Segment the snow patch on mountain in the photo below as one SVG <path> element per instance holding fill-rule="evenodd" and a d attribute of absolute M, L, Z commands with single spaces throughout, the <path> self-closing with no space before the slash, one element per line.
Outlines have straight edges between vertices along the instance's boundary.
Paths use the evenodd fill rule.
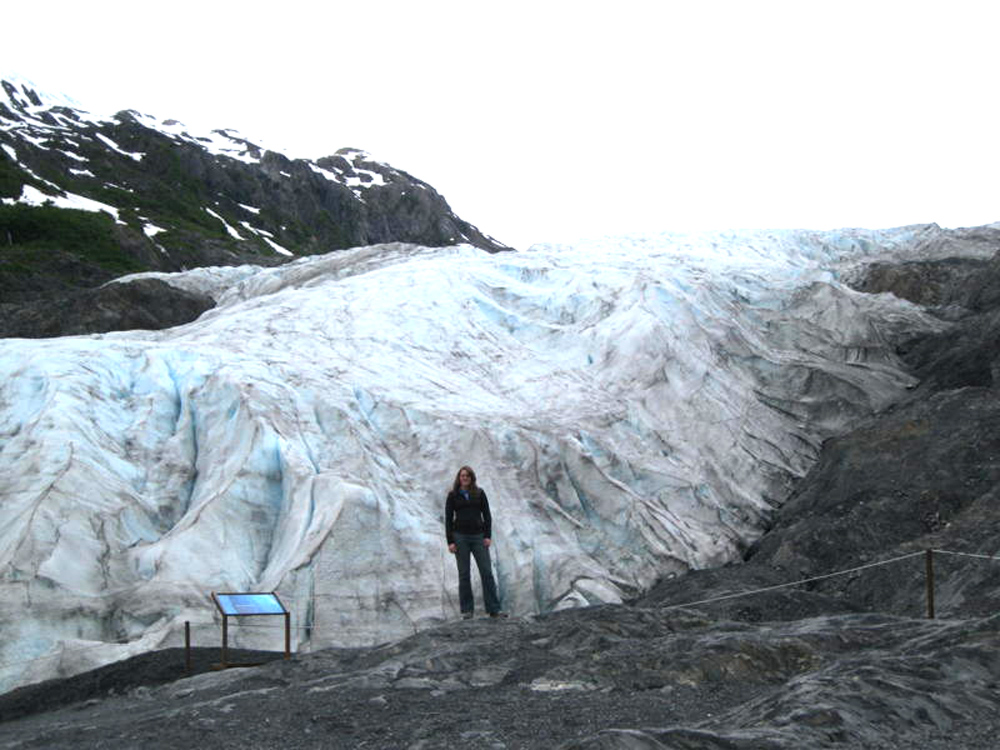
<path fill-rule="evenodd" d="M 61 195 L 50 195 L 42 192 L 33 186 L 25 184 L 18 199 L 0 199 L 4 204 L 11 205 L 18 203 L 35 206 L 50 204 L 59 208 L 65 208 L 96 212 L 105 212 L 109 214 L 119 223 L 123 223 L 119 217 L 119 213 L 117 208 L 101 202 L 71 193 L 65 192 Z"/>
<path fill-rule="evenodd" d="M 143 231 L 146 236 L 151 238 L 160 233 L 167 231 L 163 228 L 159 227 L 154 224 L 150 222 L 146 221 L 143 225 Z"/>
<path fill-rule="evenodd" d="M 221 222 L 229 235 L 235 239 L 242 241 L 245 239 L 221 216 L 216 212 L 206 207 L 204 210 L 214 218 Z"/>
<path fill-rule="evenodd" d="M 106 145 L 114 151 L 137 161 L 141 161 L 144 156 L 144 153 L 130 152 L 126 151 L 121 148 L 110 138 L 100 133 L 95 133 L 95 137 L 102 141 Z"/>

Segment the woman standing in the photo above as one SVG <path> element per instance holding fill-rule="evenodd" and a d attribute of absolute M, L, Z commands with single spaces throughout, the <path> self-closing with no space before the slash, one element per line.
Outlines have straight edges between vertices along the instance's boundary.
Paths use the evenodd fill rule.
<path fill-rule="evenodd" d="M 470 575 L 470 553 L 475 559 L 481 578 L 485 609 L 492 618 L 507 617 L 501 610 L 490 562 L 489 549 L 491 542 L 491 516 L 486 493 L 477 485 L 475 473 L 469 466 L 463 466 L 458 471 L 452 489 L 447 496 L 445 512 L 445 528 L 449 552 L 456 555 L 459 580 L 459 602 L 463 619 L 472 619 L 474 611 L 474 601 Z"/>

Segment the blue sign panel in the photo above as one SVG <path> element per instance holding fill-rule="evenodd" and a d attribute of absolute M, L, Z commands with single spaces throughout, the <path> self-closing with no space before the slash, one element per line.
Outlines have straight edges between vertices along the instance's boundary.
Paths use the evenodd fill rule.
<path fill-rule="evenodd" d="M 230 616 L 255 615 L 268 615 L 287 614 L 285 609 L 274 593 L 216 593 L 214 596 L 223 614 Z"/>

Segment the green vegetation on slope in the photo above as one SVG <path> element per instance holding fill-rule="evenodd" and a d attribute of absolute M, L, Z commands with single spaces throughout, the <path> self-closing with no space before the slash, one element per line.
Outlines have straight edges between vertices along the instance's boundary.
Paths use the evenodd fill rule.
<path fill-rule="evenodd" d="M 0 271 L 30 273 L 49 261 L 52 254 L 70 255 L 74 260 L 97 266 L 114 274 L 128 273 L 142 269 L 139 263 L 124 252 L 114 238 L 114 219 L 107 214 L 45 206 L 15 205 L 0 205 Z"/>
<path fill-rule="evenodd" d="M 0 148 L 0 198 L 16 198 L 20 196 L 25 179 L 25 174 L 13 160 L 9 159 L 4 151 Z"/>

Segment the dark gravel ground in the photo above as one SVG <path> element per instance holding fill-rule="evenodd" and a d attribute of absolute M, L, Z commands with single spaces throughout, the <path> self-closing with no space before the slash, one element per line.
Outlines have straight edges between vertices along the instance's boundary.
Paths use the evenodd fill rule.
<path fill-rule="evenodd" d="M 839 747 L 899 750 L 906 748 L 965 750 L 995 747 L 1000 703 L 1000 618 L 940 621 L 855 613 L 758 624 L 714 619 L 706 612 L 619 605 L 559 612 L 543 617 L 494 621 L 485 619 L 447 624 L 396 643 L 371 649 L 329 650 L 282 659 L 280 654 L 240 654 L 241 658 L 280 657 L 260 667 L 214 671 L 218 650 L 198 650 L 196 676 L 183 677 L 183 651 L 175 649 L 149 654 L 67 680 L 30 686 L 0 698 L 5 719 L 0 725 L 0 748 L 177 748 L 386 748 L 429 750 L 458 747 L 507 749 L 578 748 L 746 750 Z"/>
<path fill-rule="evenodd" d="M 0 695 L 0 723 L 39 713 L 53 711 L 69 705 L 101 700 L 116 695 L 123 695 L 142 687 L 151 688 L 195 675 L 216 671 L 221 661 L 221 648 L 192 648 L 190 652 L 190 673 L 187 655 L 182 647 L 150 652 L 67 678 L 50 680 L 25 686 Z M 259 651 L 228 649 L 227 663 L 264 663 L 284 658 L 284 652 Z"/>
<path fill-rule="evenodd" d="M 267 667 L 213 673 L 207 667 L 219 654 L 200 653 L 201 677 L 184 678 L 183 652 L 175 649 L 149 654 L 71 679 L 23 688 L 0 699 L 5 723 L 0 724 L 0 747 L 47 748 L 78 747 L 111 748 L 173 748 L 191 743 L 214 748 L 432 748 L 462 746 L 517 748 L 551 747 L 570 737 L 585 738 L 611 726 L 661 726 L 711 718 L 713 714 L 759 693 L 759 686 L 722 682 L 707 690 L 691 686 L 629 692 L 611 689 L 531 691 L 526 685 L 550 664 L 558 664 L 539 647 L 493 675 L 487 673 L 493 659 L 507 650 L 503 629 L 523 629 L 522 624 L 482 621 L 446 627 L 456 635 L 478 627 L 476 641 L 490 661 L 478 666 L 467 662 L 481 660 L 467 653 L 455 673 L 487 669 L 480 677 L 484 683 L 503 673 L 500 683 L 476 686 L 461 684 L 442 688 L 440 672 L 430 679 L 422 674 L 368 686 L 362 683 L 314 693 L 298 680 L 329 669 L 332 676 L 339 673 L 329 660 L 360 666 L 370 660 L 365 652 L 304 655 L 284 664 L 279 659 Z M 33 714 L 13 722 L 15 712 Z"/>

